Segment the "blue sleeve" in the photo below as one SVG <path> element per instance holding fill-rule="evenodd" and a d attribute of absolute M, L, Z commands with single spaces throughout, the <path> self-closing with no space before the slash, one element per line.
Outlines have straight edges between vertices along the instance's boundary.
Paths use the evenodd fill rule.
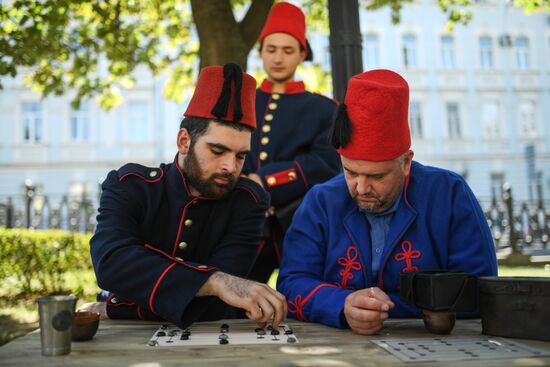
<path fill-rule="evenodd" d="M 353 291 L 342 289 L 333 284 L 327 283 L 323 278 L 327 239 L 326 233 L 324 229 L 328 224 L 323 205 L 317 200 L 315 188 L 307 194 L 302 204 L 295 213 L 292 224 L 286 234 L 283 246 L 283 256 L 276 288 L 287 297 L 289 316 L 304 321 L 316 322 L 335 327 L 345 327 L 340 318 L 346 297 Z"/>

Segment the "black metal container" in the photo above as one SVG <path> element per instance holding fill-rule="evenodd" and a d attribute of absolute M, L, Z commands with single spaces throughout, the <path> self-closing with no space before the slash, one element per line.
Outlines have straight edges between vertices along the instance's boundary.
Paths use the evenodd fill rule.
<path fill-rule="evenodd" d="M 482 323 L 482 333 L 487 335 L 544 340 L 550 341 L 550 278 L 534 277 L 479 277 L 480 299 L 480 308 Z"/>
<path fill-rule="evenodd" d="M 476 278 L 463 272 L 444 270 L 426 270 L 419 272 L 405 272 L 400 274 L 400 296 L 408 303 L 419 308 L 434 311 L 477 312 L 477 282 Z"/>

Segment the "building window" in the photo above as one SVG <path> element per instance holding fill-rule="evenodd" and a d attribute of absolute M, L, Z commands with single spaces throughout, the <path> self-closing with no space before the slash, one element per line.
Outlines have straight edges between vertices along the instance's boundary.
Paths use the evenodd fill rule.
<path fill-rule="evenodd" d="M 42 141 L 42 132 L 43 127 L 42 120 L 42 108 L 41 104 L 37 103 L 25 103 L 22 105 L 23 115 L 23 141 L 27 143 L 38 143 Z"/>
<path fill-rule="evenodd" d="M 421 106 L 419 102 L 414 102 L 414 101 L 410 103 L 409 110 L 409 123 L 411 131 L 412 138 L 423 138 L 423 132 L 422 119 Z"/>
<path fill-rule="evenodd" d="M 418 66 L 417 53 L 417 41 L 415 35 L 404 35 L 403 38 L 403 63 L 405 67 L 410 68 L 414 68 Z"/>
<path fill-rule="evenodd" d="M 479 41 L 480 53 L 480 67 L 483 69 L 492 69 L 494 65 L 493 54 L 493 40 L 489 37 L 480 37 Z"/>
<path fill-rule="evenodd" d="M 445 69 L 451 69 L 455 68 L 455 53 L 454 38 L 450 36 L 441 36 L 441 53 L 442 67 Z"/>
<path fill-rule="evenodd" d="M 379 56 L 379 39 L 378 35 L 372 34 L 368 34 L 363 37 L 363 65 L 365 69 L 376 67 L 380 65 Z"/>
<path fill-rule="evenodd" d="M 521 133 L 522 137 L 533 139 L 537 137 L 538 135 L 536 120 L 536 105 L 534 101 L 521 101 L 519 107 L 519 114 Z"/>
<path fill-rule="evenodd" d="M 461 138 L 461 129 L 460 122 L 459 107 L 457 103 L 447 103 L 446 110 L 447 108 L 447 115 L 448 133 L 450 139 L 457 139 Z"/>
<path fill-rule="evenodd" d="M 70 116 L 70 138 L 71 142 L 89 142 L 89 115 L 88 104 L 82 104 L 79 110 L 71 109 Z"/>
<path fill-rule="evenodd" d="M 529 69 L 529 40 L 525 37 L 520 37 L 515 40 L 514 44 L 516 59 L 516 65 L 517 69 L 521 70 L 525 70 Z"/>
<path fill-rule="evenodd" d="M 129 114 L 129 127 L 128 134 L 130 142 L 141 142 L 152 141 L 153 139 L 151 132 L 149 117 L 149 105 L 145 102 L 131 102 L 128 104 Z"/>
<path fill-rule="evenodd" d="M 501 136 L 501 127 L 499 112 L 499 106 L 497 102 L 493 101 L 488 101 L 483 104 L 482 116 L 485 135 L 490 138 L 495 138 Z"/>

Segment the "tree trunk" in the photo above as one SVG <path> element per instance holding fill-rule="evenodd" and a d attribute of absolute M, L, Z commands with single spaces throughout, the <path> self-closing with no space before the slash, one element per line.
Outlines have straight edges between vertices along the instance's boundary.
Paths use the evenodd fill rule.
<path fill-rule="evenodd" d="M 229 0 L 191 0 L 193 16 L 199 38 L 200 46 L 199 56 L 200 60 L 200 68 L 211 65 L 222 65 L 229 62 L 237 63 L 246 71 L 248 54 L 256 42 L 274 0 L 254 0 L 242 21 L 238 24 L 234 17 L 232 8 Z"/>

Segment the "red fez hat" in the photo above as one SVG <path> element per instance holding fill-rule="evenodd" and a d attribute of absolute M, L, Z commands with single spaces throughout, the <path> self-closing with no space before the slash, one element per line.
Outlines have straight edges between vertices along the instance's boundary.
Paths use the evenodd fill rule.
<path fill-rule="evenodd" d="M 294 37 L 303 47 L 308 53 L 308 46 L 305 35 L 306 31 L 305 16 L 301 9 L 287 2 L 282 2 L 274 5 L 269 14 L 268 18 L 259 38 L 260 43 L 262 43 L 265 37 L 274 33 L 286 33 Z"/>
<path fill-rule="evenodd" d="M 408 151 L 411 145 L 411 140 L 408 122 L 409 96 L 409 88 L 405 79 L 395 72 L 388 70 L 374 70 L 353 76 L 349 81 L 344 103 L 351 126 L 350 141 L 338 149 L 339 153 L 346 158 L 362 160 L 379 161 L 393 160 Z"/>
<path fill-rule="evenodd" d="M 184 116 L 204 118 L 232 122 L 236 122 L 247 125 L 255 129 L 256 125 L 255 105 L 256 81 L 252 76 L 242 71 L 238 65 L 230 63 L 223 66 L 212 66 L 206 67 L 201 70 L 195 90 Z"/>

